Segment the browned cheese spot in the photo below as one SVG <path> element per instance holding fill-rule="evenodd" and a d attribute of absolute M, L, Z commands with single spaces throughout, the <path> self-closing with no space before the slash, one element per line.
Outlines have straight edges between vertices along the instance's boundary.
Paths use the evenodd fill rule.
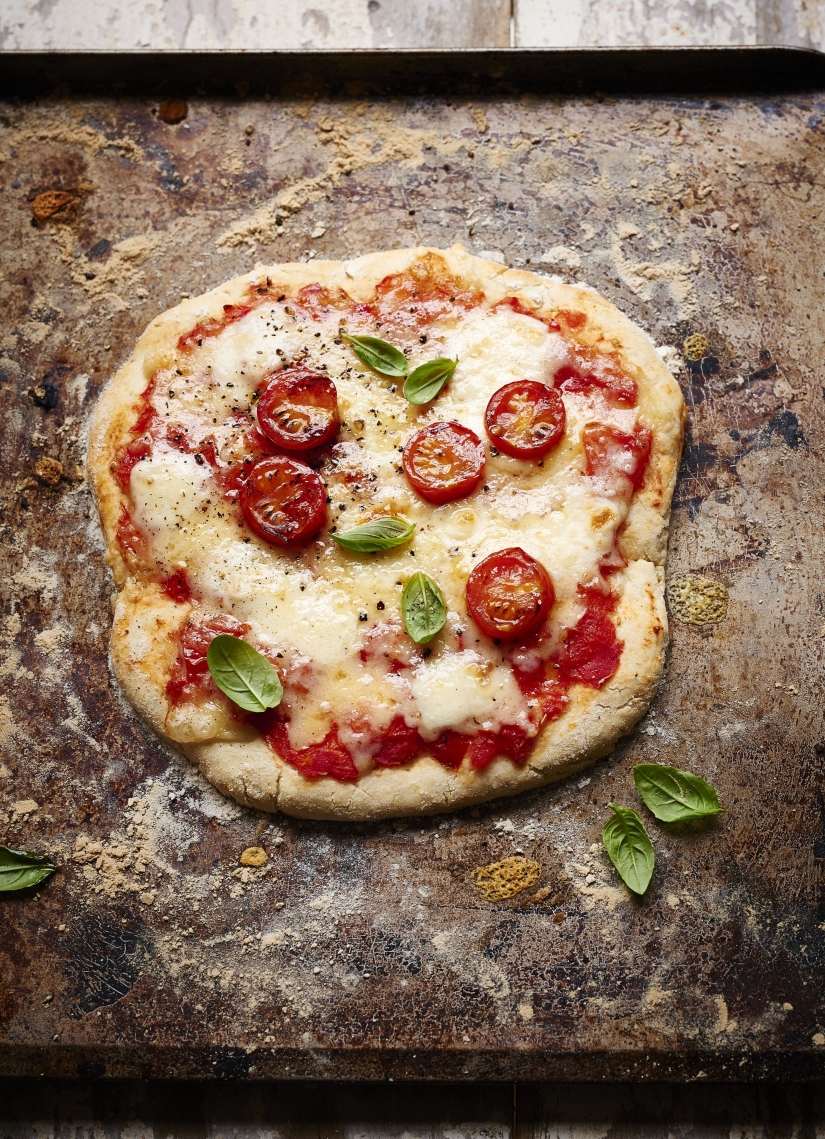
<path fill-rule="evenodd" d="M 687 337 L 683 343 L 683 354 L 686 360 L 690 362 L 698 362 L 707 354 L 709 346 L 708 338 L 704 334 L 698 333 Z"/>
<path fill-rule="evenodd" d="M 539 863 L 523 856 L 512 856 L 496 863 L 477 868 L 473 871 L 472 878 L 480 897 L 486 901 L 500 901 L 511 897 L 523 890 L 534 886 L 541 877 L 542 869 Z"/>
<path fill-rule="evenodd" d="M 74 195 L 65 191 L 51 190 L 42 193 L 36 196 L 31 204 L 32 213 L 38 221 L 46 220 L 56 214 L 74 201 Z"/>
<path fill-rule="evenodd" d="M 728 590 L 721 583 L 698 574 L 687 574 L 669 581 L 666 592 L 668 604 L 671 613 L 679 622 L 699 626 L 721 623 L 727 617 L 728 601 Z"/>

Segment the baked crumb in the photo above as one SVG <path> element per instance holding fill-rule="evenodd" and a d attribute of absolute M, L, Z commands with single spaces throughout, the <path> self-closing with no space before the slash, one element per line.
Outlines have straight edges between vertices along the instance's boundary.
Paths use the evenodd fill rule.
<path fill-rule="evenodd" d="M 48 457 L 42 457 L 35 463 L 35 475 L 40 482 L 47 486 L 54 487 L 58 485 L 63 475 L 63 467 L 59 460 Z"/>

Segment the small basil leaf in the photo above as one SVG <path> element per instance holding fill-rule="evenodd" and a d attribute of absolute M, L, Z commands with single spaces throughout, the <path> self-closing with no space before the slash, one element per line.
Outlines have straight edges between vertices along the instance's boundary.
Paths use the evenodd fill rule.
<path fill-rule="evenodd" d="M 341 332 L 341 338 L 350 343 L 357 356 L 366 364 L 381 374 L 396 378 L 405 377 L 410 369 L 405 356 L 400 350 L 382 339 L 370 336 L 354 336 Z"/>
<path fill-rule="evenodd" d="M 614 814 L 603 828 L 602 835 L 604 845 L 613 864 L 628 887 L 641 896 L 647 889 L 654 869 L 655 857 L 651 842 L 640 817 L 635 810 L 610 804 Z"/>
<path fill-rule="evenodd" d="M 720 813 L 722 809 L 715 789 L 699 777 L 671 766 L 652 764 L 643 764 L 633 767 L 633 777 L 638 791 L 645 804 L 658 820 L 671 822 L 708 817 Z"/>
<path fill-rule="evenodd" d="M 432 401 L 451 378 L 459 361 L 446 358 L 439 358 L 423 364 L 414 369 L 408 376 L 403 387 L 403 395 L 411 403 L 417 405 L 424 404 Z"/>
<path fill-rule="evenodd" d="M 445 624 L 447 612 L 445 599 L 436 583 L 425 573 L 417 572 L 408 581 L 402 593 L 402 617 L 407 632 L 417 644 L 426 644 L 432 640 Z"/>
<path fill-rule="evenodd" d="M 334 541 L 347 550 L 360 553 L 372 553 L 387 550 L 402 545 L 411 539 L 416 528 L 415 523 L 394 516 L 374 519 L 341 534 L 330 534 Z"/>
<path fill-rule="evenodd" d="M 275 668 L 267 659 L 244 640 L 225 634 L 220 634 L 211 641 L 207 653 L 207 664 L 212 677 L 219 689 L 244 710 L 252 712 L 262 712 L 279 704 L 283 695 L 281 680 Z"/>
<path fill-rule="evenodd" d="M 39 884 L 57 869 L 49 857 L 26 851 L 15 850 L 0 846 L 0 892 L 9 892 L 26 889 Z"/>

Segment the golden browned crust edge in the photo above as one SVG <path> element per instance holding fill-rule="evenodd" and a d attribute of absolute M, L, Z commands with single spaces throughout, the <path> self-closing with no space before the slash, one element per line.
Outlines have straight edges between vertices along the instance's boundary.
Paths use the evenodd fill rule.
<path fill-rule="evenodd" d="M 201 321 L 222 317 L 224 305 L 242 302 L 250 286 L 269 276 L 293 290 L 315 282 L 344 288 L 355 299 L 368 299 L 379 280 L 429 253 L 443 257 L 449 270 L 470 285 L 480 286 L 492 302 L 517 295 L 540 315 L 553 316 L 560 310 L 584 311 L 589 318 L 578 337 L 583 344 L 615 349 L 639 386 L 641 419 L 653 429 L 653 448 L 645 484 L 636 495 L 619 542 L 628 563 L 616 622 L 625 646 L 617 674 L 599 691 L 574 687 L 566 714 L 542 729 L 529 762 L 522 769 L 501 758 L 483 772 L 447 770 L 427 755 L 404 768 L 375 770 L 351 785 L 328 779 L 309 781 L 281 761 L 260 738 L 244 741 L 211 741 L 181 747 L 215 786 L 245 805 L 309 818 L 358 820 L 448 811 L 564 778 L 606 754 L 646 711 L 661 677 L 667 638 L 663 575 L 670 507 L 682 445 L 685 409 L 681 391 L 647 336 L 607 300 L 588 288 L 569 285 L 478 258 L 456 245 L 446 252 L 423 247 L 373 254 L 348 262 L 316 262 L 260 267 L 155 318 L 141 337 L 132 356 L 104 391 L 92 417 L 87 463 L 107 544 L 107 557 L 120 593 L 112 635 L 112 670 L 138 714 L 161 735 L 168 704 L 156 678 L 166 676 L 174 649 L 169 633 L 188 616 L 188 608 L 172 603 L 156 589 L 144 590 L 131 580 L 115 539 L 122 496 L 109 468 L 110 458 L 133 419 L 135 402 L 158 366 L 174 354 L 178 339 Z"/>

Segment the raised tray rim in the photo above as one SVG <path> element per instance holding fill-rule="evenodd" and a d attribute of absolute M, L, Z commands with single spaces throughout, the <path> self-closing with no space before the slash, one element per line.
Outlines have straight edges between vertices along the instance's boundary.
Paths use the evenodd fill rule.
<path fill-rule="evenodd" d="M 825 88 L 825 53 L 812 48 L 778 45 L 634 47 L 355 49 L 158 51 L 147 49 L 128 51 L 1 51 L 0 96 L 30 98 L 64 88 L 59 94 L 124 94 L 136 91 L 181 92 L 198 86 L 208 93 L 246 94 L 284 92 L 313 85 L 331 92 L 361 83 L 361 93 L 407 91 L 412 87 L 441 90 L 484 86 L 490 95 L 506 93 L 508 89 L 571 93 L 599 92 L 623 94 L 772 94 Z"/>

